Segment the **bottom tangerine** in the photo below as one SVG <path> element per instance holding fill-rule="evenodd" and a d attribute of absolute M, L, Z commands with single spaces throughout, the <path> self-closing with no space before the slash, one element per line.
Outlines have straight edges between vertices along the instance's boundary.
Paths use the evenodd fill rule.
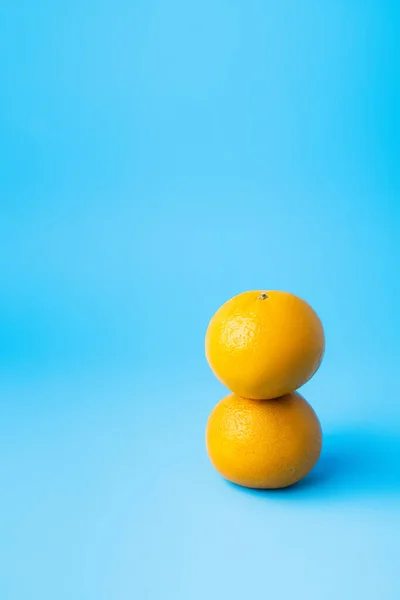
<path fill-rule="evenodd" d="M 265 489 L 282 488 L 292 485 L 307 475 L 318 461 L 322 446 L 322 434 L 320 424 L 314 410 L 299 393 L 294 392 L 277 399 L 267 400 L 258 400 L 248 399 L 232 394 L 228 395 L 215 406 L 208 420 L 206 432 L 206 445 L 211 462 L 219 473 L 228 480 L 245 487 Z"/>

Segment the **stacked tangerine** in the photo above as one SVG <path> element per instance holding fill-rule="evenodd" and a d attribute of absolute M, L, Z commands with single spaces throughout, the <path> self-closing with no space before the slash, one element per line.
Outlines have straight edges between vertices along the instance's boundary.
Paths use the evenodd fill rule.
<path fill-rule="evenodd" d="M 310 380 L 320 366 L 325 348 L 324 330 L 320 319 L 308 303 L 293 294 L 281 291 L 248 291 L 233 297 L 216 312 L 208 326 L 205 343 L 207 360 L 216 377 L 232 391 L 216 405 L 209 418 L 206 431 L 206 445 L 211 462 L 219 473 L 229 481 L 246 487 L 266 489 L 287 487 L 297 482 L 308 474 L 318 461 L 322 446 L 322 434 L 320 424 L 314 410 L 296 390 Z"/>

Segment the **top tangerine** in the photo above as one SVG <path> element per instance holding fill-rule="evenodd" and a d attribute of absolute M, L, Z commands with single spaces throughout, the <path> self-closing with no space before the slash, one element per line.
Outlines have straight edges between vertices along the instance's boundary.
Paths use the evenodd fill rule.
<path fill-rule="evenodd" d="M 214 373 L 231 391 L 240 396 L 252 399 L 271 399 L 293 392 L 309 380 L 319 367 L 323 356 L 325 345 L 323 326 L 318 316 L 307 302 L 292 294 L 281 291 L 248 291 L 235 296 L 221 306 L 212 318 L 207 329 L 205 345 L 207 359 Z"/>

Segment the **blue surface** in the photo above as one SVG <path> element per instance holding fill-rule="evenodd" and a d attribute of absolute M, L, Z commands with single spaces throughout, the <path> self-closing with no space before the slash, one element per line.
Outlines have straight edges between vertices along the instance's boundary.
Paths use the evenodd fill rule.
<path fill-rule="evenodd" d="M 398 398 L 399 332 L 399 80 L 397 76 L 397 2 L 233 1 L 40 2 L 22 1 L 0 6 L 0 474 L 0 599 L 5 600 L 183 600 L 265 598 L 321 600 L 399 600 L 398 556 L 400 529 L 400 403 Z M 299 486 L 280 492 L 251 492 L 226 483 L 211 468 L 204 449 L 204 429 L 209 412 L 225 392 L 204 362 L 203 339 L 208 320 L 220 304 L 237 292 L 256 288 L 284 289 L 301 295 L 317 309 L 327 330 L 327 352 L 320 372 L 302 391 L 320 416 L 325 434 L 324 454 L 314 473 Z"/>

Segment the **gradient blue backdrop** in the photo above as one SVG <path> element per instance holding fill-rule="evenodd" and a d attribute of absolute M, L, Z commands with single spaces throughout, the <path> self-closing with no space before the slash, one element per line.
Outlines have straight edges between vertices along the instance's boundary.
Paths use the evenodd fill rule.
<path fill-rule="evenodd" d="M 399 10 L 395 1 L 339 1 L 135 0 L 6 2 L 0 8 L 0 596 L 2 600 L 199 600 L 264 598 L 322 600 L 398 600 L 400 593 L 398 565 L 400 527 L 399 276 L 400 187 L 399 72 L 397 29 Z M 287 289 L 304 297 L 318 310 L 328 336 L 325 363 L 303 392 L 319 414 L 325 433 L 325 450 L 319 466 L 304 484 L 286 491 L 258 493 L 228 485 L 210 468 L 204 447 L 204 429 L 209 412 L 226 391 L 213 377 L 203 357 L 203 338 L 208 320 L 221 303 L 237 292 L 257 288 Z"/>

